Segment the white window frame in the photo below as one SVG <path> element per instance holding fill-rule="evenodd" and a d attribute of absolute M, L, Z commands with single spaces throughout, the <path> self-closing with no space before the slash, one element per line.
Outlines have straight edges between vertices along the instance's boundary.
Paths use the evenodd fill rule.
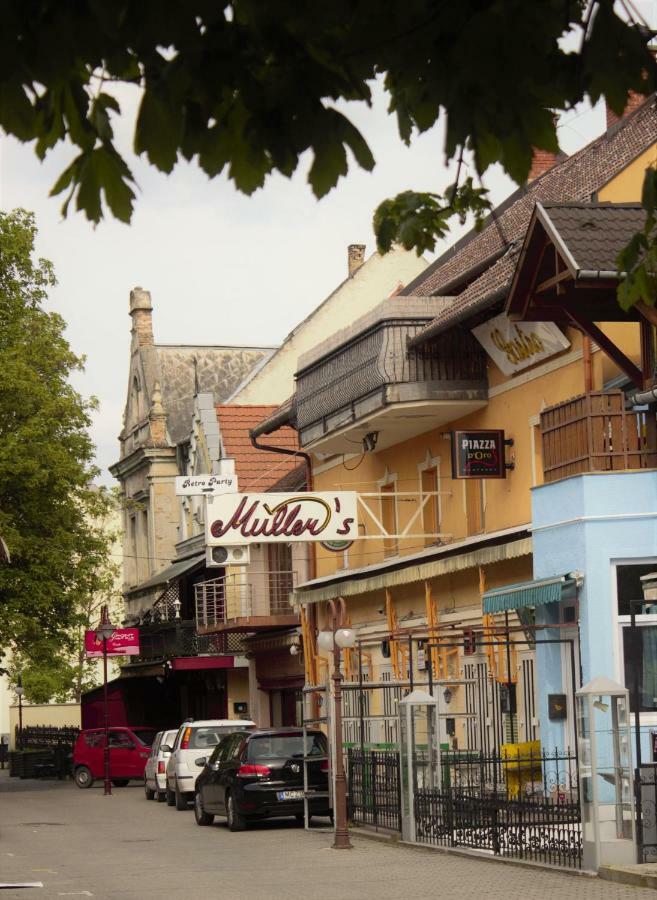
<path fill-rule="evenodd" d="M 626 687 L 625 679 L 622 632 L 624 628 L 629 626 L 632 618 L 628 615 L 618 615 L 617 567 L 621 566 L 634 565 L 654 565 L 657 570 L 657 557 L 647 557 L 620 558 L 611 560 L 611 595 L 613 606 L 612 620 L 616 623 L 613 634 L 612 647 L 614 655 L 614 667 L 617 682 Z M 657 726 L 657 708 L 654 712 L 640 711 L 641 724 L 653 727 Z M 657 614 L 641 614 L 637 619 L 637 627 L 648 625 L 657 625 Z M 631 721 L 634 722 L 635 716 L 633 711 L 630 716 Z"/>

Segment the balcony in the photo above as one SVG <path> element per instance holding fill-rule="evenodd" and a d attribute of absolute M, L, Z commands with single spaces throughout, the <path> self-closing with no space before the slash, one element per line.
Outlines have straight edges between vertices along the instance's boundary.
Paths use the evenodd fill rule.
<path fill-rule="evenodd" d="M 192 657 L 210 655 L 232 655 L 245 653 L 240 636 L 235 634 L 211 634 L 203 635 L 198 633 L 195 621 L 178 619 L 149 625 L 140 625 L 140 654 L 130 661 L 150 662 L 183 657 Z"/>
<path fill-rule="evenodd" d="M 548 483 L 586 472 L 605 472 L 657 468 L 657 423 L 654 415 L 646 411 L 626 409 L 626 398 L 622 391 L 609 391 L 584 394 L 543 410 L 540 419 L 544 481 Z"/>
<path fill-rule="evenodd" d="M 255 570 L 245 566 L 240 572 L 195 584 L 196 619 L 199 636 L 210 636 L 222 632 L 255 632 L 264 629 L 294 627 L 299 624 L 299 617 L 293 612 L 290 602 L 290 597 L 297 581 L 295 572 L 288 570 L 283 571 Z"/>
<path fill-rule="evenodd" d="M 302 446 L 326 453 L 353 453 L 368 432 L 378 432 L 377 450 L 383 449 L 462 417 L 487 405 L 486 354 L 469 332 L 453 330 L 426 346 L 409 348 L 408 341 L 454 301 L 447 298 L 391 298 L 301 358 L 296 390 L 296 421 Z"/>

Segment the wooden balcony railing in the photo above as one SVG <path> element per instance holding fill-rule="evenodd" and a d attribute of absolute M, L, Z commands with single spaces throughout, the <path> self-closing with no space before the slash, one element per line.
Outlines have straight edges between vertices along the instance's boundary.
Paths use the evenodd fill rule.
<path fill-rule="evenodd" d="M 621 390 L 604 392 L 594 392 L 578 396 L 543 410 L 540 417 L 544 481 L 548 483 L 585 472 L 633 470 L 647 468 L 657 468 L 657 423 L 654 415 L 646 411 L 632 411 L 625 408 L 626 398 Z"/>

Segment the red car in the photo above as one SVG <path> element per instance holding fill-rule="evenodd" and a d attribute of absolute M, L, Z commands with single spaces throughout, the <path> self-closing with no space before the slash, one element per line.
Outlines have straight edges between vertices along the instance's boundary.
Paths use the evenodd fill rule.
<path fill-rule="evenodd" d="M 150 754 L 150 750 L 156 731 L 150 727 L 111 727 L 109 731 L 110 777 L 113 785 L 117 787 L 126 786 L 131 778 L 143 781 L 145 766 Z M 81 788 L 90 788 L 95 779 L 104 779 L 104 766 L 105 732 L 103 728 L 82 730 L 77 737 L 73 753 L 73 771 L 76 784 Z"/>

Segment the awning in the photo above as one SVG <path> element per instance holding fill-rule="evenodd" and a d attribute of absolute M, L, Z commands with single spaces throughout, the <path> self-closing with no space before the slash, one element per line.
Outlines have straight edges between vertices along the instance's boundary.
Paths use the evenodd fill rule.
<path fill-rule="evenodd" d="M 487 614 L 530 607 L 542 606 L 550 603 L 559 602 L 564 598 L 564 592 L 568 595 L 572 592 L 576 585 L 575 579 L 565 575 L 517 584 L 507 585 L 503 587 L 487 591 L 482 596 L 483 613 Z"/>
<path fill-rule="evenodd" d="M 146 590 L 172 581 L 204 562 L 205 558 L 205 554 L 201 554 L 182 560 L 178 561 L 166 568 L 132 590 L 132 592 Z"/>

